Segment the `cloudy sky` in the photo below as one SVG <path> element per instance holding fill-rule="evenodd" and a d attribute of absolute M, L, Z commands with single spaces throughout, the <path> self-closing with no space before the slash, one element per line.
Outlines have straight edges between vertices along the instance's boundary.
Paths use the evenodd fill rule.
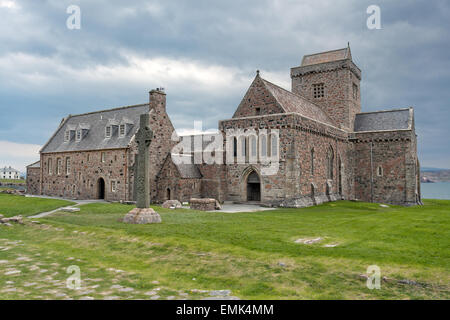
<path fill-rule="evenodd" d="M 344 47 L 350 42 L 354 61 L 362 69 L 363 77 L 361 92 L 363 111 L 414 106 L 421 164 L 427 166 L 450 168 L 450 31 L 450 1 L 366 0 L 249 0 L 245 1 L 221 0 L 120 1 L 116 0 L 0 0 L 0 166 L 12 165 L 23 171 L 25 165 L 38 160 L 38 150 L 48 139 L 64 116 L 107 108 L 147 102 L 149 90 L 160 86 L 166 89 L 168 103 L 167 110 L 177 130 L 193 128 L 193 120 L 203 120 L 203 129 L 216 128 L 218 119 L 230 118 L 255 75 L 255 70 L 260 69 L 263 77 L 290 90 L 289 68 L 299 65 L 302 55 Z M 66 27 L 67 9 L 71 4 L 81 7 L 81 30 L 71 30 Z M 368 5 L 378 5 L 381 9 L 381 30 L 368 30 L 366 22 L 369 16 L 366 12 Z"/>

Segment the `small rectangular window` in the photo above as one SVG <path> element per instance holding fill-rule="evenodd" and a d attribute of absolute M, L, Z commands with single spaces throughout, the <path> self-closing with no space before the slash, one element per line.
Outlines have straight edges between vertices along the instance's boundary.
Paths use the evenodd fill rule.
<path fill-rule="evenodd" d="M 68 175 L 70 174 L 71 166 L 71 161 L 69 157 L 67 157 L 66 160 L 66 174 Z"/>
<path fill-rule="evenodd" d="M 384 176 L 383 175 L 383 170 L 382 166 L 379 166 L 377 169 L 377 175 L 380 177 Z"/>
<path fill-rule="evenodd" d="M 76 140 L 79 141 L 81 140 L 82 135 L 82 131 L 81 130 L 77 130 L 76 133 Z"/>
<path fill-rule="evenodd" d="M 52 160 L 50 157 L 48 160 L 48 174 L 51 175 L 52 175 Z M 11 171 L 9 174 L 11 175 Z"/>
<path fill-rule="evenodd" d="M 67 142 L 70 140 L 70 132 L 68 129 L 66 132 L 65 130 L 64 141 Z"/>
<path fill-rule="evenodd" d="M 105 152 L 102 152 L 101 155 L 101 162 L 105 162 L 106 161 L 106 157 Z"/>
<path fill-rule="evenodd" d="M 57 169 L 57 175 L 60 175 L 61 174 L 61 170 L 62 162 L 61 158 L 58 158 L 57 161 L 57 166 L 56 171 Z"/>
<path fill-rule="evenodd" d="M 313 94 L 314 98 L 320 98 L 324 97 L 324 83 L 320 83 L 318 84 L 313 84 Z"/>
<path fill-rule="evenodd" d="M 257 107 L 259 108 L 255 108 L 255 113 L 256 115 L 260 115 L 261 113 L 261 108 Z"/>
<path fill-rule="evenodd" d="M 111 192 L 116 192 L 116 181 L 112 180 L 114 181 L 111 181 Z"/>
<path fill-rule="evenodd" d="M 354 82 L 353 84 L 353 98 L 356 100 L 358 97 L 358 87 Z"/>
<path fill-rule="evenodd" d="M 121 137 L 125 136 L 125 125 L 123 124 L 119 126 L 119 134 Z"/>

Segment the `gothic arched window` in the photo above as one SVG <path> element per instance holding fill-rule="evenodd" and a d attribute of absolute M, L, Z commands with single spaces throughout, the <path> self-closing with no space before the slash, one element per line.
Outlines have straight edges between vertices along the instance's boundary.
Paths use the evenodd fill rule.
<path fill-rule="evenodd" d="M 278 154 L 278 135 L 277 135 L 273 133 L 270 135 L 271 139 L 271 156 L 277 156 Z"/>
<path fill-rule="evenodd" d="M 262 136 L 261 134 L 260 144 L 261 156 L 263 157 L 267 157 L 267 138 L 265 134 L 263 134 Z"/>
<path fill-rule="evenodd" d="M 241 155 L 242 157 L 246 157 L 247 153 L 247 141 L 245 136 L 241 137 L 240 136 L 241 151 Z"/>
<path fill-rule="evenodd" d="M 252 157 L 256 158 L 257 154 L 257 150 L 256 137 L 254 136 L 250 136 L 250 148 L 251 152 L 250 153 Z"/>

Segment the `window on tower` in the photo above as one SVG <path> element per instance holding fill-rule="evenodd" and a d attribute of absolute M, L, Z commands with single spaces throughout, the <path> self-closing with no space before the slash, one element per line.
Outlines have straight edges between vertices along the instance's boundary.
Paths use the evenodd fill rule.
<path fill-rule="evenodd" d="M 358 97 L 358 87 L 354 82 L 353 84 L 353 99 L 357 99 Z"/>
<path fill-rule="evenodd" d="M 314 98 L 320 98 L 324 97 L 324 83 L 319 83 L 317 84 L 313 84 L 313 94 Z"/>

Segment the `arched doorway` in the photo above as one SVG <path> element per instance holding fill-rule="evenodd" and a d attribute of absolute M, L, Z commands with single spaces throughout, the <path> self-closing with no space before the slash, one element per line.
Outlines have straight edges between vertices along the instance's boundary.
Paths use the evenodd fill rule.
<path fill-rule="evenodd" d="M 97 198 L 100 199 L 105 199 L 105 182 L 103 178 L 99 178 L 97 184 L 97 191 L 98 189 Z"/>
<path fill-rule="evenodd" d="M 248 175 L 247 180 L 247 201 L 261 201 L 261 186 L 260 179 L 258 175 L 255 171 L 253 171 Z"/>
<path fill-rule="evenodd" d="M 169 188 L 167 188 L 166 192 L 166 196 L 167 200 L 171 200 L 171 189 Z"/>

